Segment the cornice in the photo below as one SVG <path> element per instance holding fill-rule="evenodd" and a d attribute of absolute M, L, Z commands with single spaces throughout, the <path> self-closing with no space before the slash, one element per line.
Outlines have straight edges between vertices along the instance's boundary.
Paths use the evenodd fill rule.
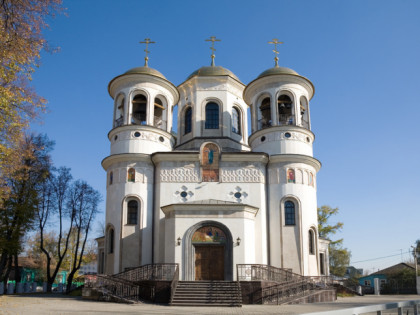
<path fill-rule="evenodd" d="M 221 157 L 221 161 L 224 162 L 241 162 L 260 163 L 267 164 L 269 159 L 268 154 L 260 152 L 229 152 L 223 153 L 222 151 Z"/>
<path fill-rule="evenodd" d="M 122 74 L 112 79 L 108 85 L 108 91 L 111 97 L 114 98 L 119 86 L 126 84 L 131 84 L 134 82 L 154 83 L 164 87 L 171 92 L 174 97 L 174 104 L 177 104 L 179 100 L 179 92 L 177 88 L 173 83 L 166 79 L 161 78 L 161 77 L 150 74 Z"/>
<path fill-rule="evenodd" d="M 280 126 L 273 126 L 259 130 L 250 135 L 248 139 L 248 143 L 252 143 L 256 138 L 260 137 L 269 133 L 276 132 L 301 132 L 305 134 L 311 138 L 312 139 L 312 143 L 315 139 L 315 134 L 311 131 L 308 129 L 299 126 L 293 125 L 284 125 Z"/>
<path fill-rule="evenodd" d="M 147 125 L 137 125 L 132 124 L 128 125 L 125 125 L 114 128 L 109 131 L 108 135 L 108 139 L 111 141 L 116 133 L 118 133 L 126 131 L 146 131 L 158 134 L 165 137 L 169 139 L 174 143 L 175 143 L 174 137 L 172 134 L 165 131 L 156 127 Z"/>
<path fill-rule="evenodd" d="M 197 215 L 204 211 L 213 212 L 220 215 L 224 213 L 241 212 L 245 215 L 250 214 L 254 217 L 258 214 L 259 208 L 250 205 L 244 204 L 198 204 L 179 203 L 175 204 L 171 204 L 160 208 L 164 212 L 165 216 L 175 216 L 179 213 L 182 213 L 184 215 L 187 213 L 192 216 Z"/>
<path fill-rule="evenodd" d="M 320 169 L 322 165 L 320 161 L 312 157 L 307 155 L 293 154 L 279 154 L 277 155 L 271 155 L 269 159 L 269 165 L 276 163 L 281 163 L 285 162 L 294 163 L 304 163 L 309 165 L 315 168 L 315 169 L 317 173 Z"/>
<path fill-rule="evenodd" d="M 188 162 L 195 161 L 199 161 L 199 152 L 195 151 L 196 152 L 190 152 L 177 151 L 173 152 L 157 152 L 152 154 L 151 159 L 155 164 L 166 161 L 173 161 L 171 162 L 182 161 Z"/>
<path fill-rule="evenodd" d="M 151 159 L 150 155 L 146 154 L 138 153 L 125 153 L 121 154 L 117 154 L 111 155 L 107 157 L 102 160 L 101 164 L 105 171 L 106 170 L 112 165 L 112 164 L 120 162 L 130 162 L 134 161 L 139 162 L 144 162 L 151 163 Z"/>
<path fill-rule="evenodd" d="M 260 78 L 254 80 L 247 85 L 243 92 L 243 98 L 248 105 L 252 104 L 251 96 L 256 94 L 256 90 L 264 84 L 268 84 L 274 82 L 278 83 L 279 87 L 282 85 L 290 83 L 294 83 L 302 85 L 309 93 L 309 100 L 311 100 L 315 92 L 315 88 L 311 81 L 303 76 L 290 74 L 285 74 L 281 75 L 273 75 L 267 76 Z"/>

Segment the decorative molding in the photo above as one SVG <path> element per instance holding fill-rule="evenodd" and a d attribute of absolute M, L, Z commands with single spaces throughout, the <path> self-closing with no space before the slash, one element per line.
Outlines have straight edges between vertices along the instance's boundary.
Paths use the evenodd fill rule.
<path fill-rule="evenodd" d="M 200 182 L 200 176 L 198 168 L 193 164 L 191 165 L 183 166 L 179 167 L 173 166 L 167 166 L 163 167 L 160 171 L 160 181 L 163 182 Z"/>
<path fill-rule="evenodd" d="M 175 192 L 174 195 L 179 201 L 185 202 L 189 200 L 194 194 L 193 192 L 188 189 L 189 188 L 183 185 L 180 189 Z"/>
<path fill-rule="evenodd" d="M 300 184 L 310 186 L 316 188 L 316 174 L 311 170 L 303 168 L 287 167 L 280 168 L 270 169 L 269 174 L 269 184 L 288 184 L 287 177 L 287 169 L 291 169 L 295 171 L 295 184 Z M 309 176 L 312 172 L 313 178 L 313 185 L 309 185 Z"/>
<path fill-rule="evenodd" d="M 242 168 L 232 167 L 228 167 L 224 168 L 221 168 L 220 182 L 237 182 L 260 183 L 265 183 L 265 178 L 264 174 L 261 169 L 253 167 L 246 167 Z"/>
<path fill-rule="evenodd" d="M 238 186 L 236 186 L 234 190 L 229 193 L 228 196 L 236 202 L 241 203 L 248 197 L 248 193 L 242 190 L 242 188 Z"/>

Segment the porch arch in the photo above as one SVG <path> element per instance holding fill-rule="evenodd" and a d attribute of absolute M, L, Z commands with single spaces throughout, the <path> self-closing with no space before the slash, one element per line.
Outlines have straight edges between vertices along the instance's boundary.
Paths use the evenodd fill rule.
<path fill-rule="evenodd" d="M 224 255 L 224 260 L 225 264 L 224 271 L 224 279 L 228 281 L 233 281 L 233 240 L 232 235 L 229 229 L 223 224 L 219 222 L 215 221 L 208 220 L 206 221 L 202 221 L 190 227 L 185 233 L 183 239 L 183 279 L 187 281 L 195 281 L 195 248 L 192 242 L 192 237 L 195 232 L 199 229 L 203 227 L 215 227 L 220 229 L 224 232 L 226 237 L 226 241 Z"/>

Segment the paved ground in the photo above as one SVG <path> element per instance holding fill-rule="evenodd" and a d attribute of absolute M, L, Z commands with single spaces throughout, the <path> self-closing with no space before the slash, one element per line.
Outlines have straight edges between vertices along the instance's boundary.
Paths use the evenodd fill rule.
<path fill-rule="evenodd" d="M 184 315 L 189 314 L 234 314 L 303 314 L 313 312 L 317 312 L 369 305 L 381 304 L 409 300 L 420 300 L 420 295 L 371 296 L 340 298 L 335 302 L 331 303 L 322 303 L 299 305 L 276 306 L 272 305 L 245 305 L 240 308 L 204 307 L 173 307 L 160 305 L 142 304 L 129 305 L 106 302 L 85 301 L 80 298 L 63 296 L 56 294 L 47 295 L 43 294 L 35 294 L 31 295 L 22 295 L 0 296 L 0 314 L 20 314 L 24 315 L 29 314 L 40 314 L 44 315 L 55 314 L 129 314 L 180 314 Z M 407 315 L 407 310 L 404 310 L 403 314 Z M 414 314 L 411 309 L 408 314 Z"/>

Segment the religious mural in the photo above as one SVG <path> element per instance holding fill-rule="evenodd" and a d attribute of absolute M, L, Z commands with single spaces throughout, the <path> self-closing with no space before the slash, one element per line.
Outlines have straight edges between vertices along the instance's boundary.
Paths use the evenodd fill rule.
<path fill-rule="evenodd" d="M 134 168 L 130 168 L 128 171 L 128 182 L 135 182 L 135 170 Z"/>
<path fill-rule="evenodd" d="M 208 143 L 203 147 L 201 155 L 202 177 L 202 182 L 219 182 L 219 155 L 220 157 L 219 149 L 217 145 L 213 143 Z"/>
<path fill-rule="evenodd" d="M 288 169 L 287 172 L 287 182 L 289 183 L 293 183 L 297 182 L 295 180 L 295 173 L 293 169 Z"/>
<path fill-rule="evenodd" d="M 192 243 L 226 243 L 226 236 L 224 232 L 219 228 L 210 226 L 200 228 L 193 234 L 192 239 Z"/>

